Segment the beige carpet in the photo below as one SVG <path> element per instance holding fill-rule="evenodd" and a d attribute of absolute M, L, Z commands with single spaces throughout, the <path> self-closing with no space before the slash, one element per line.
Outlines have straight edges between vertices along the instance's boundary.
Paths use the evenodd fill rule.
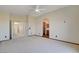
<path fill-rule="evenodd" d="M 66 53 L 75 52 L 79 52 L 79 45 L 76 45 L 62 42 L 58 41 L 45 38 L 34 36 L 30 37 L 24 37 L 20 38 L 7 41 L 1 42 L 0 43 L 0 52 L 2 52 L 6 53 L 4 52 L 9 53 L 29 53 L 27 52 L 32 53 Z"/>

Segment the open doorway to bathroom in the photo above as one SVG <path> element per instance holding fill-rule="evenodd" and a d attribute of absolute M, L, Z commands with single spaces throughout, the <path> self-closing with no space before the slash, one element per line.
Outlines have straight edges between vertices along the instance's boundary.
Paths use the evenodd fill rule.
<path fill-rule="evenodd" d="M 49 22 L 48 18 L 47 18 L 43 20 L 43 35 L 41 36 L 48 38 L 49 38 Z"/>

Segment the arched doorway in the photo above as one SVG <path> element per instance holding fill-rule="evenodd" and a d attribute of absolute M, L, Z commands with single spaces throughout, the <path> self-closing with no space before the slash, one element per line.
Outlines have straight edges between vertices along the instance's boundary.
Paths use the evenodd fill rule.
<path fill-rule="evenodd" d="M 49 38 L 49 19 L 47 18 L 46 17 L 43 21 L 43 35 L 41 36 L 48 38 Z"/>

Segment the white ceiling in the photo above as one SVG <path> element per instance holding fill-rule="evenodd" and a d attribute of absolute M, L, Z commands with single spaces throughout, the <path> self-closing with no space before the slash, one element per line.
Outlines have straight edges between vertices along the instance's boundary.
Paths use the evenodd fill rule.
<path fill-rule="evenodd" d="M 36 6 L 37 5 L 0 5 L 0 11 L 7 12 L 8 12 L 12 15 L 17 15 L 22 16 L 31 14 L 31 15 L 35 13 L 34 10 Z M 41 11 L 40 14 L 48 13 L 49 12 L 54 11 L 60 8 L 66 7 L 68 5 L 39 5 L 39 8 L 44 9 L 46 10 Z"/>

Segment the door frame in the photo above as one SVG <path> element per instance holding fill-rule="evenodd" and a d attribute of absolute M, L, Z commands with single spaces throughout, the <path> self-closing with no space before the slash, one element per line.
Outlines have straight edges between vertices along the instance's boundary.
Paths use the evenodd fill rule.
<path fill-rule="evenodd" d="M 47 37 L 50 37 L 50 27 L 49 18 L 44 18 L 42 21 L 42 37 L 43 35 L 43 22 L 47 21 L 49 25 L 49 36 Z"/>

